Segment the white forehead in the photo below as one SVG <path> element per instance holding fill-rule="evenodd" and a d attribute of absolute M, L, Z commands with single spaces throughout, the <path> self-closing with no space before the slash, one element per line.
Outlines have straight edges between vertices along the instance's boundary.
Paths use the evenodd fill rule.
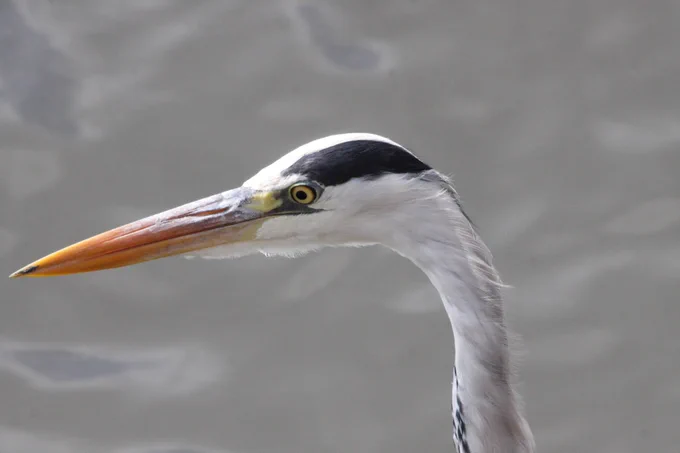
<path fill-rule="evenodd" d="M 341 133 L 319 138 L 304 144 L 291 151 L 260 171 L 252 177 L 243 183 L 243 186 L 257 188 L 267 187 L 282 184 L 292 183 L 297 178 L 294 176 L 282 177 L 282 173 L 300 159 L 305 156 L 345 142 L 364 140 L 376 141 L 390 144 L 401 148 L 410 153 L 406 148 L 390 139 L 376 134 L 368 133 Z"/>

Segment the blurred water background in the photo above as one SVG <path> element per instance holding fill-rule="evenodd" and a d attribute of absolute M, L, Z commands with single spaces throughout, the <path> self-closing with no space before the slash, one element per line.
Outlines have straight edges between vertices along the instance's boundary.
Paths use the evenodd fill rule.
<path fill-rule="evenodd" d="M 50 252 L 119 224 L 238 185 L 264 165 L 306 140 L 337 132 L 370 130 L 406 144 L 433 166 L 454 176 L 465 206 L 491 248 L 504 280 L 515 287 L 506 292 L 509 324 L 522 340 L 518 365 L 527 412 L 541 452 L 676 453 L 680 444 L 680 91 L 680 2 L 669 0 L 390 0 L 294 1 L 250 0 L 0 0 L 0 276 Z M 401 452 L 452 451 L 450 405 L 452 342 L 448 321 L 432 286 L 410 263 L 380 248 L 328 251 L 297 260 L 248 258 L 237 261 L 164 260 L 115 271 L 44 280 L 0 281 L 0 453 L 204 453 Z"/>

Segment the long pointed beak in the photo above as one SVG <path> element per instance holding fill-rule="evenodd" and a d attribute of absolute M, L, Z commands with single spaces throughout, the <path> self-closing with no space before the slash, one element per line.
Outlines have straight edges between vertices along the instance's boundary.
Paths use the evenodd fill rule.
<path fill-rule="evenodd" d="M 247 241 L 255 239 L 258 228 L 269 212 L 280 205 L 280 201 L 271 193 L 257 193 L 247 188 L 239 188 L 209 197 L 124 225 L 64 248 L 32 263 L 12 274 L 9 278 L 55 276 L 95 271 L 125 266 L 225 244 Z"/>

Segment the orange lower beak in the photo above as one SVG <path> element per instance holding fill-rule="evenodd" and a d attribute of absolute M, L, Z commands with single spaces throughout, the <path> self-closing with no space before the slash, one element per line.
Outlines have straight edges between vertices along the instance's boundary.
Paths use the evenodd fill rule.
<path fill-rule="evenodd" d="M 263 211 L 246 207 L 251 198 L 252 192 L 246 189 L 240 188 L 216 195 L 118 227 L 62 249 L 32 263 L 12 274 L 9 278 L 55 276 L 95 271 L 120 267 L 226 244 L 246 241 L 254 239 L 257 226 L 265 217 Z"/>

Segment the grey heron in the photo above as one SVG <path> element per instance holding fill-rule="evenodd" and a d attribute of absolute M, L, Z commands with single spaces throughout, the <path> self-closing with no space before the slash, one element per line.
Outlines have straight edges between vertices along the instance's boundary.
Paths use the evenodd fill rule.
<path fill-rule="evenodd" d="M 488 249 L 463 211 L 457 194 L 448 177 L 430 167 L 408 149 L 385 137 L 366 133 L 346 133 L 321 138 L 298 147 L 263 169 L 238 187 L 110 230 L 55 252 L 20 269 L 9 277 L 53 276 L 109 269 L 180 254 L 231 258 L 256 253 L 294 257 L 325 247 L 382 245 L 409 259 L 424 272 L 439 293 L 452 327 L 455 353 L 452 387 L 453 442 L 458 453 L 531 453 L 536 447 L 512 381 L 511 362 L 501 294 L 502 285 Z"/>

